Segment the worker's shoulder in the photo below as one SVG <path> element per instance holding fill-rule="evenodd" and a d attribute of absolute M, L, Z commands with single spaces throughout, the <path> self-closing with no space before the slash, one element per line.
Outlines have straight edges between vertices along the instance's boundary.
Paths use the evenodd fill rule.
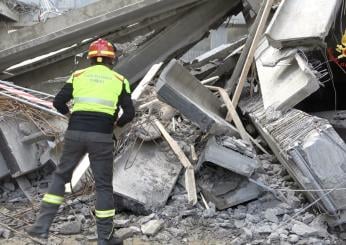
<path fill-rule="evenodd" d="M 112 72 L 115 77 L 123 82 L 126 81 L 126 78 L 122 75 L 113 70 L 112 71 Z"/>
<path fill-rule="evenodd" d="M 84 69 L 81 69 L 74 72 L 73 75 L 75 77 L 77 77 L 84 73 L 88 68 Z"/>

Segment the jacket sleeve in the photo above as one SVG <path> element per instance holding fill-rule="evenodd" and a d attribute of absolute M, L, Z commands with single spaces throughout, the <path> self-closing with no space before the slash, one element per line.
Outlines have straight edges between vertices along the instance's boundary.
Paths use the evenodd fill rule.
<path fill-rule="evenodd" d="M 72 80 L 72 76 L 66 83 L 64 86 L 58 93 L 55 97 L 53 102 L 53 106 L 57 109 L 58 112 L 64 115 L 68 113 L 69 113 L 69 109 L 67 105 L 67 101 L 68 103 L 72 98 L 73 91 Z"/>
<path fill-rule="evenodd" d="M 129 83 L 125 78 L 124 84 L 123 82 L 123 87 L 121 95 L 119 97 L 119 101 L 118 105 L 122 108 L 123 112 L 122 116 L 118 119 L 117 124 L 117 126 L 121 127 L 133 120 L 133 119 L 135 115 L 135 110 L 132 99 L 131 98 L 131 93 Z"/>

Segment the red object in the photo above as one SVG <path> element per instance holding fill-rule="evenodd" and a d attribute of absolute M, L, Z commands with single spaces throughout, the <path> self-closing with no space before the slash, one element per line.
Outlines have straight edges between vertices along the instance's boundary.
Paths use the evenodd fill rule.
<path fill-rule="evenodd" d="M 115 59 L 115 51 L 113 45 L 109 42 L 104 39 L 99 39 L 90 44 L 88 55 L 88 59 L 98 57 L 106 57 L 110 58 Z"/>

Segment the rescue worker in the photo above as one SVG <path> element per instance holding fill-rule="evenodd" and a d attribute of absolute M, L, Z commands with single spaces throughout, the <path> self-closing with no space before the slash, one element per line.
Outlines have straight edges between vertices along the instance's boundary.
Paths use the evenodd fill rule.
<path fill-rule="evenodd" d="M 90 161 L 90 166 L 94 176 L 96 189 L 96 203 L 95 212 L 99 245 L 114 244 L 122 244 L 121 240 L 113 236 L 113 217 L 115 213 L 113 195 L 112 179 L 113 175 L 113 142 L 112 135 L 114 126 L 123 126 L 134 118 L 135 112 L 131 97 L 129 82 L 126 78 L 112 70 L 116 60 L 116 49 L 112 44 L 103 39 L 99 39 L 90 45 L 87 58 L 91 60 L 91 66 L 83 70 L 79 70 L 73 73 L 64 86 L 56 96 L 53 103 L 54 107 L 62 114 L 67 115 L 71 112 L 66 103 L 73 99 L 73 106 L 66 133 L 64 147 L 60 163 L 53 175 L 52 182 L 42 200 L 40 212 L 36 221 L 27 231 L 32 236 L 43 238 L 48 238 L 49 228 L 58 210 L 59 206 L 64 200 L 65 184 L 70 182 L 73 171 L 83 156 L 88 152 Z M 122 116 L 117 120 L 120 105 L 123 111 Z"/>

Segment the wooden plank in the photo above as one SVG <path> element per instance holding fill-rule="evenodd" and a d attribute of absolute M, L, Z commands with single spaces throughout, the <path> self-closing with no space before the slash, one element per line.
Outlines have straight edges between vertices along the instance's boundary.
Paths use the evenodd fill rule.
<path fill-rule="evenodd" d="M 189 204 L 194 205 L 197 203 L 197 193 L 195 179 L 194 170 L 192 165 L 178 144 L 169 134 L 161 123 L 161 122 L 156 119 L 155 118 L 155 123 L 158 128 L 172 149 L 174 153 L 175 153 L 182 164 L 185 168 L 185 187 L 187 191 Z"/>
<path fill-rule="evenodd" d="M 194 169 L 191 167 L 190 167 L 185 170 L 185 187 L 187 191 L 188 196 L 189 204 L 193 205 L 197 204 L 198 198 L 197 200 L 197 195 L 195 178 Z"/>
<path fill-rule="evenodd" d="M 248 141 L 246 142 L 251 143 L 251 141 L 249 137 L 249 135 L 246 131 L 241 121 L 239 116 L 234 107 L 225 89 L 219 87 L 209 86 L 205 86 L 213 90 L 215 90 L 219 92 L 233 120 L 239 133 L 243 140 Z"/>
<path fill-rule="evenodd" d="M 193 144 L 190 145 L 191 157 L 193 161 L 197 161 L 198 159 L 198 158 L 195 148 Z"/>
<path fill-rule="evenodd" d="M 179 160 L 185 168 L 193 167 L 189 160 L 184 153 L 178 144 L 170 135 L 165 128 L 161 123 L 159 120 L 155 119 L 155 123 L 158 128 L 163 136 L 166 140 L 172 149 L 173 151 L 177 156 Z"/>
<path fill-rule="evenodd" d="M 148 84 L 152 81 L 155 76 L 160 69 L 163 64 L 163 62 L 153 65 L 144 77 L 139 83 L 135 90 L 133 92 L 131 96 L 134 101 L 138 100 L 146 88 Z"/>
<path fill-rule="evenodd" d="M 275 0 L 267 0 L 265 8 L 262 15 L 251 46 L 241 73 L 238 84 L 235 91 L 232 101 L 234 107 L 236 108 L 238 104 L 244 85 L 246 79 L 249 71 L 253 62 L 254 54 L 259 42 L 262 37 L 263 32 L 272 6 L 274 1 Z"/>

